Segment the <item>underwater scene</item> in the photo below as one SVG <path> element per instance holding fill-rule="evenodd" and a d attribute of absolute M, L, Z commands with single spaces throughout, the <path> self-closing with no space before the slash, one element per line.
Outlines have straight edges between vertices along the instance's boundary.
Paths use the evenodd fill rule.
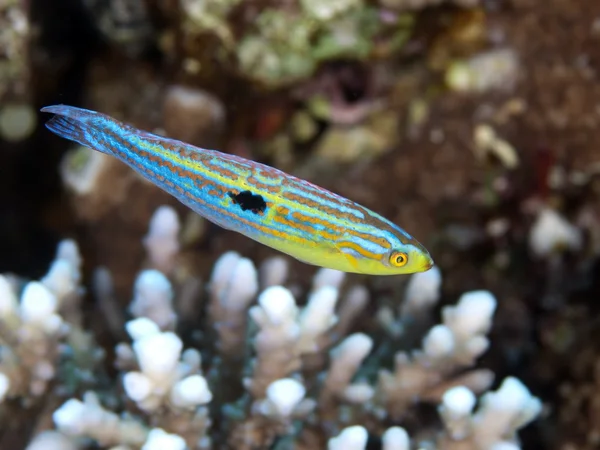
<path fill-rule="evenodd" d="M 590 450 L 600 448 L 600 1 L 577 0 L 0 0 L 0 450 Z"/>

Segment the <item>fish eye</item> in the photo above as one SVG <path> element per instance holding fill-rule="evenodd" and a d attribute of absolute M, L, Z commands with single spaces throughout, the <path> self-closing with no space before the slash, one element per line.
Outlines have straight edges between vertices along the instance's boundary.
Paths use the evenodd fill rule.
<path fill-rule="evenodd" d="M 392 265 L 396 267 L 402 267 L 406 265 L 408 261 L 408 256 L 405 252 L 394 251 L 390 256 L 389 260 Z"/>

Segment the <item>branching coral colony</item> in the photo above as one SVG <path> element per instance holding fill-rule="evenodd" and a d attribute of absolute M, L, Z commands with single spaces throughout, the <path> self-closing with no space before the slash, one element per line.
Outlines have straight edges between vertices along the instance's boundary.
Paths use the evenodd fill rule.
<path fill-rule="evenodd" d="M 8 399 L 16 399 L 28 406 L 53 397 L 49 410 L 55 429 L 39 429 L 27 449 L 81 449 L 93 445 L 109 449 L 318 449 L 365 449 L 369 433 L 381 437 L 382 449 L 436 448 L 443 449 L 519 449 L 517 431 L 540 414 L 541 404 L 518 379 L 507 377 L 496 391 L 489 391 L 494 374 L 474 367 L 477 359 L 489 346 L 487 338 L 497 301 L 488 291 L 465 292 L 456 305 L 444 308 L 442 322 L 425 332 L 420 350 L 395 352 L 393 367 L 387 367 L 386 353 L 394 354 L 394 346 L 428 320 L 428 312 L 437 301 L 442 278 L 437 268 L 410 278 L 400 312 L 382 308 L 377 315 L 384 337 L 377 341 L 363 333 L 348 334 L 370 300 L 364 286 L 345 286 L 345 274 L 329 270 L 318 270 L 304 306 L 298 306 L 299 288 L 286 285 L 288 266 L 285 257 L 269 258 L 258 270 L 251 261 L 232 251 L 219 257 L 207 287 L 206 314 L 199 314 L 202 306 L 189 298 L 197 298 L 199 282 L 180 275 L 179 218 L 170 207 L 160 207 L 153 218 L 145 240 L 149 266 L 138 274 L 129 311 L 132 319 L 123 324 L 128 338 L 117 346 L 115 365 L 119 372 L 118 382 L 107 377 L 100 368 L 104 353 L 84 327 L 81 315 L 80 257 L 74 241 L 62 241 L 49 272 L 42 280 L 25 282 L 10 275 L 0 276 L 0 398 L 8 408 Z M 95 278 L 95 295 L 114 326 L 123 314 L 111 305 L 110 273 L 102 268 Z M 438 422 L 415 421 L 415 405 L 422 403 L 438 405 Z M 410 432 L 401 427 L 410 416 Z"/>

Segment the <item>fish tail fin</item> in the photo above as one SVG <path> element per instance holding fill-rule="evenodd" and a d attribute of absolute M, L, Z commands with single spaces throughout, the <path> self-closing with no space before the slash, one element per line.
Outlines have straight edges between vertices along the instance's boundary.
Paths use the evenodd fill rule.
<path fill-rule="evenodd" d="M 66 105 L 53 105 L 41 109 L 41 112 L 52 113 L 56 115 L 44 124 L 51 131 L 57 135 L 106 154 L 112 155 L 113 153 L 103 139 L 98 139 L 103 132 L 106 125 L 103 125 L 104 115 L 93 111 Z"/>

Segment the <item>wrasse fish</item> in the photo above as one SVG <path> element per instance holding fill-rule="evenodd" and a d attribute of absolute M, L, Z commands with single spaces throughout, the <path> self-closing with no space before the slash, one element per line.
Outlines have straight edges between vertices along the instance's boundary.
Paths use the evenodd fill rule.
<path fill-rule="evenodd" d="M 224 228 L 233 230 L 306 263 L 348 272 L 376 275 L 392 275 L 426 271 L 432 267 L 433 261 L 426 249 L 408 233 L 376 213 L 354 202 L 308 182 L 263 164 L 213 150 L 204 149 L 137 129 L 102 113 L 65 105 L 47 106 L 40 111 L 56 115 L 45 124 L 48 129 L 60 136 L 119 159 L 203 217 Z"/>

